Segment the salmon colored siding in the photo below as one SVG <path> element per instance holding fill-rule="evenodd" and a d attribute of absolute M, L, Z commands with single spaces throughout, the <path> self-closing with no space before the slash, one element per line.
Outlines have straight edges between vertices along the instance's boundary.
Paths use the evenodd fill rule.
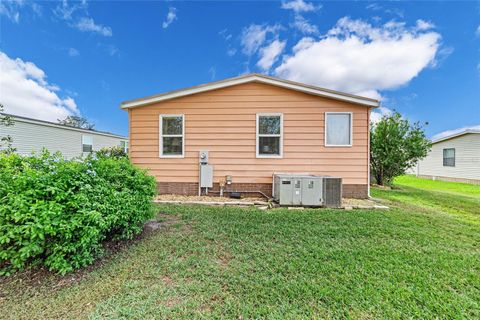
<path fill-rule="evenodd" d="M 156 177 L 158 182 L 198 182 L 198 151 L 209 150 L 209 161 L 214 167 L 214 183 L 228 175 L 232 175 L 234 183 L 272 183 L 272 172 L 304 172 L 343 177 L 343 184 L 359 184 L 366 185 L 368 181 L 368 149 L 369 107 L 329 99 L 259 83 L 248 83 L 235 86 L 197 94 L 135 108 L 129 109 L 130 155 L 133 163 L 147 169 Z M 283 158 L 256 158 L 256 113 L 283 113 Z M 185 152 L 184 158 L 159 158 L 159 118 L 160 114 L 184 114 L 185 128 L 184 136 Z M 353 147 L 325 147 L 324 125 L 325 112 L 353 112 Z"/>

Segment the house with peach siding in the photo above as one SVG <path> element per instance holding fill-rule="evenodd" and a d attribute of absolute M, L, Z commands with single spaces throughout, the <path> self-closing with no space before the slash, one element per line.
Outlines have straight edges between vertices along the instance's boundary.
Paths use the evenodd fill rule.
<path fill-rule="evenodd" d="M 226 179 L 232 184 L 227 187 L 236 191 L 260 191 L 270 195 L 272 190 L 272 174 L 277 173 L 296 173 L 333 176 L 342 178 L 343 197 L 367 198 L 369 194 L 369 126 L 371 109 L 380 106 L 377 100 L 257 74 L 249 74 L 238 77 L 124 102 L 120 106 L 127 111 L 129 120 L 130 158 L 135 165 L 147 169 L 157 180 L 159 193 L 196 195 L 199 189 L 199 151 L 208 151 L 208 162 L 213 166 L 213 193 L 217 192 Z"/>

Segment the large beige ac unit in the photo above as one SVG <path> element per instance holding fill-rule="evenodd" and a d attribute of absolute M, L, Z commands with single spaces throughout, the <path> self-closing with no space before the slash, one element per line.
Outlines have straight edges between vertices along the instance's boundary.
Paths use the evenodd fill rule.
<path fill-rule="evenodd" d="M 342 182 L 341 178 L 328 177 L 305 174 L 296 174 L 280 173 L 273 176 L 273 188 L 272 192 L 274 200 L 281 205 L 290 206 L 305 206 L 316 207 L 320 206 L 337 207 L 341 207 L 342 189 Z"/>

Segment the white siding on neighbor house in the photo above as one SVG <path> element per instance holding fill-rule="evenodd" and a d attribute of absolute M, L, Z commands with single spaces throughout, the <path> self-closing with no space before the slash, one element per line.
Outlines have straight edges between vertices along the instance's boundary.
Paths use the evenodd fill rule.
<path fill-rule="evenodd" d="M 418 175 L 427 176 L 480 180 L 480 134 L 472 133 L 467 133 L 467 134 L 433 144 L 432 148 L 427 157 L 418 163 Z M 448 148 L 455 148 L 455 167 L 443 166 L 443 150 Z"/>
<path fill-rule="evenodd" d="M 97 132 L 84 132 L 42 123 L 34 123 L 20 119 L 13 118 L 15 125 L 7 127 L 0 126 L 1 136 L 10 135 L 13 140 L 13 147 L 16 148 L 16 153 L 24 155 L 28 155 L 34 152 L 39 152 L 42 148 L 46 148 L 51 152 L 55 152 L 60 151 L 64 157 L 69 159 L 75 157 L 82 156 L 82 135 L 87 135 L 92 137 L 93 141 L 93 150 L 96 151 L 104 147 L 120 146 L 120 142 L 129 140 L 118 137 L 104 135 Z"/>

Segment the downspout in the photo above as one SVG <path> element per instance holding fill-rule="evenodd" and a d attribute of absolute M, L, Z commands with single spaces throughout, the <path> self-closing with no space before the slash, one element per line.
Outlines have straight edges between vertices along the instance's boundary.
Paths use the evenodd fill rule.
<path fill-rule="evenodd" d="M 370 188 L 371 182 L 370 163 L 370 121 L 371 109 L 373 108 L 368 108 L 367 123 L 367 136 L 368 134 L 367 141 L 368 148 L 367 153 L 368 153 L 367 158 L 367 172 L 368 178 L 367 176 L 368 185 L 367 194 L 368 198 L 371 198 Z"/>

